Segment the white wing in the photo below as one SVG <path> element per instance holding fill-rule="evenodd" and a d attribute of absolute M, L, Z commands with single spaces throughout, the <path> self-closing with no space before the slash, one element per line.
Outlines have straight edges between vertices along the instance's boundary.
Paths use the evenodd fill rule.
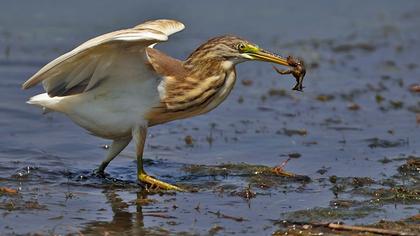
<path fill-rule="evenodd" d="M 50 97 L 59 96 L 64 96 L 88 91 L 96 86 L 111 73 L 113 63 L 120 59 L 119 56 L 124 55 L 124 52 L 135 52 L 142 61 L 138 67 L 145 66 L 147 59 L 145 48 L 152 46 L 157 43 L 168 40 L 168 36 L 185 28 L 179 21 L 162 19 L 160 20 L 149 21 L 129 29 L 121 30 L 99 36 L 88 41 L 71 51 L 57 58 L 46 65 L 22 85 L 22 89 L 27 89 L 32 87 L 41 82 Z M 127 69 L 132 68 L 132 65 L 127 65 Z"/>

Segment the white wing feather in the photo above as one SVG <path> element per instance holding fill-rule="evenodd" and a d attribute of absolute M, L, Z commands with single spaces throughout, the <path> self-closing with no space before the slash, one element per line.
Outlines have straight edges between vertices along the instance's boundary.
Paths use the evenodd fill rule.
<path fill-rule="evenodd" d="M 52 61 L 41 69 L 21 86 L 25 89 L 32 87 L 41 82 L 49 96 L 62 96 L 87 91 L 93 88 L 109 75 L 114 61 L 118 59 L 118 55 L 123 56 L 125 52 L 134 50 L 143 61 L 148 60 L 144 49 L 159 42 L 168 40 L 168 36 L 176 32 L 180 31 L 185 28 L 182 23 L 172 20 L 157 20 L 145 22 L 130 29 L 116 31 L 96 37 L 82 44 L 78 47 Z"/>

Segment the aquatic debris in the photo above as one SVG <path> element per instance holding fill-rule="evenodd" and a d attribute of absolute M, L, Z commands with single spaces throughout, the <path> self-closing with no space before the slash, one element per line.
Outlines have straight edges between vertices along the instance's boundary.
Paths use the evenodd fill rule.
<path fill-rule="evenodd" d="M 334 184 L 337 182 L 338 177 L 335 175 L 333 175 L 329 177 L 329 181 Z"/>
<path fill-rule="evenodd" d="M 348 236 L 353 235 L 369 235 L 374 234 L 404 236 L 413 236 L 418 235 L 420 230 L 417 224 L 410 224 L 408 219 L 406 220 L 393 222 L 391 221 L 381 221 L 377 224 L 362 226 L 354 225 L 350 225 L 344 224 L 340 222 L 316 222 L 294 221 L 288 221 L 284 220 L 275 224 L 281 225 L 283 229 L 275 232 L 272 234 L 277 236 L 284 235 L 334 235 L 332 236 L 344 235 Z"/>
<path fill-rule="evenodd" d="M 191 135 L 186 135 L 188 136 L 185 136 L 184 140 L 186 145 L 189 146 L 193 146 L 194 144 L 194 140 Z"/>
<path fill-rule="evenodd" d="M 65 194 L 65 198 L 66 200 L 71 199 L 74 197 L 74 193 L 72 192 L 66 192 Z"/>
<path fill-rule="evenodd" d="M 383 101 L 385 100 L 385 98 L 379 94 L 378 93 L 375 97 L 376 102 L 379 104 Z"/>
<path fill-rule="evenodd" d="M 337 230 L 344 230 L 353 231 L 366 232 L 379 234 L 394 235 L 410 235 L 410 234 L 403 232 L 393 230 L 377 228 L 361 226 L 355 226 L 342 224 L 330 223 L 326 226 L 329 228 Z"/>
<path fill-rule="evenodd" d="M 215 215 L 219 218 L 229 219 L 239 222 L 248 221 L 248 220 L 242 217 L 237 217 L 224 214 L 219 211 L 215 212 L 213 211 L 209 211 L 207 212 Z"/>
<path fill-rule="evenodd" d="M 200 203 L 198 203 L 196 207 L 194 209 L 198 212 L 200 212 Z"/>
<path fill-rule="evenodd" d="M 370 185 L 375 183 L 376 182 L 372 179 L 368 177 L 353 177 L 352 180 L 351 184 L 355 187 L 362 187 L 366 185 Z"/>
<path fill-rule="evenodd" d="M 342 126 L 329 126 L 326 128 L 339 131 L 353 130 L 354 131 L 362 131 L 363 129 L 358 127 L 354 127 Z M 341 140 L 338 142 L 342 143 L 346 143 L 346 140 Z"/>
<path fill-rule="evenodd" d="M 296 152 L 292 153 L 289 153 L 288 156 L 290 158 L 300 158 L 301 156 L 301 154 Z"/>
<path fill-rule="evenodd" d="M 371 144 L 367 145 L 371 148 L 379 148 L 377 147 L 384 148 L 388 148 L 397 147 L 405 145 L 407 145 L 408 142 L 406 140 L 400 139 L 395 141 L 391 141 L 377 138 L 370 138 L 372 139 L 367 139 L 365 140 Z"/>
<path fill-rule="evenodd" d="M 334 195 L 336 199 L 337 197 L 338 199 L 339 194 L 345 191 L 346 187 L 344 184 L 334 184 L 330 189 Z"/>
<path fill-rule="evenodd" d="M 329 181 L 334 184 L 339 183 L 337 184 L 348 185 L 355 187 L 362 187 L 367 185 L 371 185 L 375 183 L 375 182 L 372 178 L 368 177 L 338 177 L 334 175 L 329 177 Z"/>
<path fill-rule="evenodd" d="M 339 193 L 351 194 L 361 196 L 364 198 L 369 197 L 366 200 L 354 202 L 358 206 L 363 208 L 365 207 L 380 206 L 386 204 L 418 204 L 420 201 L 420 190 L 418 187 L 417 183 L 420 177 L 420 157 L 410 156 L 407 158 L 404 157 L 391 159 L 397 161 L 406 159 L 406 162 L 397 169 L 399 173 L 389 178 L 376 181 L 368 177 L 343 177 L 331 176 L 329 180 L 333 185 L 330 189 L 337 198 Z M 340 202 L 331 202 L 331 206 L 340 206 Z M 347 206 L 346 202 L 343 206 Z M 402 185 L 401 181 L 404 181 Z"/>
<path fill-rule="evenodd" d="M 411 188 L 404 186 L 395 186 L 397 187 L 387 188 L 382 188 L 374 190 L 368 193 L 374 197 L 371 201 L 371 202 L 378 203 L 391 203 L 404 202 L 404 204 L 418 204 L 420 201 L 420 189 Z"/>
<path fill-rule="evenodd" d="M 400 232 L 399 236 L 400 235 L 420 235 L 420 215 L 418 214 L 413 216 L 412 216 L 402 220 L 396 221 L 390 221 L 382 220 L 375 224 L 369 226 L 372 227 L 379 228 Z M 394 234 L 397 235 L 399 234 Z"/>
<path fill-rule="evenodd" d="M 383 164 L 386 164 L 392 162 L 392 160 L 386 157 L 382 158 L 384 159 L 377 160 Z"/>
<path fill-rule="evenodd" d="M 413 93 L 420 93 L 420 84 L 411 84 L 409 87 L 409 91 Z"/>
<path fill-rule="evenodd" d="M 0 187 L 0 197 L 2 194 L 11 195 L 15 195 L 19 192 L 15 189 L 14 189 L 6 187 Z"/>
<path fill-rule="evenodd" d="M 316 145 L 319 143 L 316 141 L 305 141 L 301 143 L 305 146 L 309 146 Z"/>
<path fill-rule="evenodd" d="M 177 217 L 173 216 L 167 215 L 156 213 L 143 213 L 142 216 L 145 217 L 149 216 L 150 217 L 154 217 L 168 219 L 177 219 Z"/>
<path fill-rule="evenodd" d="M 211 145 L 212 147 L 213 141 L 214 143 L 213 133 L 217 125 L 216 123 L 211 123 L 210 126 L 210 131 L 208 136 L 206 136 L 206 140 L 210 147 Z"/>
<path fill-rule="evenodd" d="M 371 185 L 376 183 L 374 180 L 368 177 L 338 177 L 334 175 L 329 177 L 329 180 L 333 185 L 330 189 L 335 196 L 337 198 L 339 194 L 345 192 L 349 187 L 353 187 L 352 191 L 354 191 L 358 189 L 367 185 Z"/>
<path fill-rule="evenodd" d="M 42 205 L 36 200 L 28 200 L 30 201 L 26 201 L 23 208 L 28 209 L 44 210 L 48 210 L 47 209 L 46 205 Z"/>
<path fill-rule="evenodd" d="M 293 173 L 285 171 L 284 168 L 288 162 L 289 161 L 291 160 L 290 156 L 289 158 L 278 165 L 276 166 L 272 169 L 273 173 L 279 176 L 290 177 L 299 180 L 303 181 L 308 182 L 311 180 L 310 177 L 304 175 L 300 175 Z"/>
<path fill-rule="evenodd" d="M 285 89 L 271 89 L 268 91 L 268 95 L 271 96 L 279 96 L 283 97 L 285 96 L 289 96 L 289 95 Z"/>
<path fill-rule="evenodd" d="M 217 235 L 220 231 L 224 230 L 224 227 L 217 225 L 213 225 L 209 230 L 209 232 L 208 230 L 209 235 Z"/>
<path fill-rule="evenodd" d="M 410 175 L 414 177 L 420 178 L 420 157 L 410 156 L 409 156 L 405 164 L 401 165 L 398 169 L 399 172 L 404 176 L 408 176 Z"/>
<path fill-rule="evenodd" d="M 325 102 L 333 100 L 335 98 L 334 95 L 324 94 L 320 94 L 322 95 L 318 95 L 316 98 L 316 100 L 323 102 Z"/>
<path fill-rule="evenodd" d="M 335 200 L 331 201 L 329 205 L 332 207 L 349 208 L 354 206 L 360 203 L 356 202 L 358 201 L 352 200 L 336 199 L 338 200 Z"/>
<path fill-rule="evenodd" d="M 397 109 L 401 109 L 403 107 L 404 103 L 402 101 L 394 100 L 390 100 L 389 103 L 390 104 L 392 108 Z"/>
<path fill-rule="evenodd" d="M 47 218 L 49 219 L 47 220 L 61 220 L 65 217 L 62 215 L 54 217 Z"/>
<path fill-rule="evenodd" d="M 251 186 L 249 184 L 248 187 L 247 187 L 243 190 L 239 192 L 234 191 L 230 194 L 234 195 L 239 196 L 247 200 L 249 200 L 256 197 L 257 194 L 251 190 Z"/>
<path fill-rule="evenodd" d="M 257 109 L 260 111 L 268 112 L 268 111 L 272 112 L 270 111 L 277 111 L 273 108 L 269 107 L 258 106 Z"/>
<path fill-rule="evenodd" d="M 227 164 L 211 165 L 184 165 L 182 168 L 183 171 L 189 173 L 187 179 L 197 179 L 201 178 L 212 177 L 211 181 L 207 180 L 204 184 L 197 185 L 198 188 L 210 189 L 216 190 L 217 193 L 223 193 L 227 189 L 233 191 L 238 189 L 238 185 L 220 185 L 220 180 L 217 178 L 239 178 L 254 187 L 258 187 L 262 189 L 267 189 L 272 187 L 276 187 L 293 182 L 309 182 L 310 178 L 307 176 L 299 175 L 282 171 L 279 168 L 261 165 L 255 165 L 244 163 L 225 163 Z"/>
<path fill-rule="evenodd" d="M 359 105 L 356 103 L 351 103 L 346 107 L 350 110 L 351 110 L 355 111 L 360 109 L 360 105 Z"/>
<path fill-rule="evenodd" d="M 286 221 L 297 221 L 312 222 L 321 219 L 325 221 L 350 220 L 348 219 L 359 219 L 367 216 L 373 212 L 379 211 L 379 209 L 373 207 L 367 206 L 363 206 L 359 207 L 342 208 L 332 207 L 317 207 L 309 209 L 295 211 L 283 213 L 281 214 Z"/>
<path fill-rule="evenodd" d="M 327 173 L 330 168 L 327 168 L 323 166 L 323 167 L 316 171 L 316 173 L 319 173 L 321 175 L 325 175 L 323 174 Z"/>
<path fill-rule="evenodd" d="M 289 158 L 287 159 L 278 165 L 273 168 L 273 172 L 277 175 L 289 177 L 293 177 L 296 175 L 292 173 L 290 173 L 285 171 L 284 168 L 288 162 L 291 158 Z"/>
<path fill-rule="evenodd" d="M 277 131 L 276 134 L 284 134 L 288 136 L 293 136 L 295 135 L 304 136 L 308 134 L 308 131 L 305 129 L 291 129 L 283 128 L 282 131 Z"/>
<path fill-rule="evenodd" d="M 13 200 L 9 199 L 0 203 L 0 209 L 9 210 L 7 211 L 20 210 L 47 210 L 47 209 L 46 205 L 40 205 L 36 199 L 32 199 L 27 201 L 22 201 L 21 199 Z"/>
<path fill-rule="evenodd" d="M 241 81 L 242 85 L 247 86 L 251 86 L 253 84 L 253 80 L 247 79 L 245 79 Z"/>

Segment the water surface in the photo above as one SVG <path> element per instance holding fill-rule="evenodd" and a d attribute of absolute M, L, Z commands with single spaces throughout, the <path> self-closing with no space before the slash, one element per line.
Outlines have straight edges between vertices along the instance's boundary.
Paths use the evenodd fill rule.
<path fill-rule="evenodd" d="M 61 2 L 43 0 L 34 2 L 15 1 L 2 3 L 0 10 L 0 179 L 0 185 L 19 190 L 19 195 L 0 195 L 0 232 L 7 234 L 39 233 L 43 234 L 148 233 L 161 234 L 174 233 L 197 234 L 270 234 L 279 228 L 275 221 L 286 219 L 309 221 L 340 220 L 350 224 L 373 223 L 382 219 L 397 220 L 419 213 L 419 197 L 403 202 L 400 198 L 369 205 L 374 196 L 358 191 L 404 186 L 418 190 L 418 171 L 408 177 L 398 172 L 398 167 L 404 164 L 409 156 L 419 157 L 419 125 L 415 118 L 420 112 L 419 93 L 409 91 L 410 85 L 420 82 L 418 55 L 420 48 L 420 4 L 415 1 L 406 1 L 402 4 L 394 1 L 315 1 L 266 1 L 257 4 L 253 1 L 170 2 L 166 1 L 141 2 L 135 1 L 73 1 Z M 267 63 L 245 63 L 237 66 L 238 80 L 233 92 L 221 106 L 208 114 L 151 128 L 145 151 L 148 172 L 170 182 L 177 182 L 198 189 L 196 193 L 158 194 L 146 195 L 136 183 L 136 164 L 132 144 L 107 168 L 108 176 L 105 180 L 92 175 L 92 170 L 97 167 L 107 153 L 103 146 L 111 142 L 91 136 L 61 114 L 42 115 L 40 110 L 25 104 L 26 98 L 41 92 L 41 87 L 23 92 L 19 86 L 46 63 L 94 36 L 117 29 L 130 27 L 146 20 L 156 18 L 173 18 L 184 22 L 188 28 L 157 47 L 175 57 L 182 59 L 208 38 L 226 33 L 239 35 L 280 54 L 302 56 L 309 65 L 304 93 L 291 91 L 294 79 L 276 74 Z M 287 171 L 307 175 L 313 180 L 308 182 L 254 174 L 243 163 L 273 167 L 286 160 L 289 153 L 299 153 L 301 157 L 290 160 L 286 167 Z M 328 218 L 316 211 L 313 218 L 301 218 L 306 210 L 323 209 L 332 210 L 336 200 L 354 200 L 359 202 L 345 209 L 348 214 L 338 214 Z M 354 177 L 367 177 L 373 181 L 359 186 L 350 180 Z M 249 186 L 256 196 L 249 199 L 243 195 Z M 186 145 L 185 136 L 193 137 L 193 145 Z M 330 182 L 331 175 L 339 178 L 338 183 Z M 226 163 L 238 164 L 225 167 Z"/>

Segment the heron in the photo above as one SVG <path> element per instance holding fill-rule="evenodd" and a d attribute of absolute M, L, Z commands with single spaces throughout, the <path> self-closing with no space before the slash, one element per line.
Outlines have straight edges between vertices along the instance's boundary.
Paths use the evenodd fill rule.
<path fill-rule="evenodd" d="M 184 191 L 184 189 L 173 184 L 162 181 L 147 174 L 143 167 L 143 154 L 148 128 L 157 125 L 206 113 L 217 107 L 229 94 L 234 86 L 236 78 L 235 66 L 239 63 L 247 61 L 260 61 L 269 62 L 289 67 L 293 65 L 285 58 L 265 50 L 255 44 L 236 36 L 228 35 L 211 38 L 196 49 L 183 61 L 174 58 L 154 48 L 155 44 L 167 41 L 169 36 L 184 29 L 185 25 L 176 20 L 160 19 L 145 22 L 134 27 L 104 34 L 89 40 L 45 65 L 22 85 L 23 90 L 41 83 L 46 92 L 30 98 L 27 103 L 41 107 L 46 112 L 62 112 L 75 123 L 94 135 L 112 141 L 106 157 L 97 169 L 97 173 L 102 174 L 111 161 L 133 140 L 135 145 L 135 153 L 137 161 L 137 179 L 147 185 L 164 190 Z"/>

